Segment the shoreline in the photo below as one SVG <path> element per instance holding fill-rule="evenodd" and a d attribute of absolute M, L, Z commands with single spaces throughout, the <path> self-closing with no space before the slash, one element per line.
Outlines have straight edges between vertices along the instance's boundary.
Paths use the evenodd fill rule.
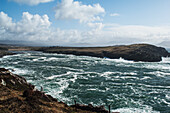
<path fill-rule="evenodd" d="M 113 46 L 99 47 L 60 47 L 56 46 L 50 47 L 30 47 L 12 46 L 7 45 L 5 46 L 3 45 L 2 47 L 0 44 L 0 57 L 2 57 L 4 55 L 10 55 L 15 53 L 10 53 L 10 51 L 40 51 L 46 53 L 51 53 L 66 54 L 70 54 L 80 56 L 87 56 L 103 58 L 117 59 L 122 58 L 126 60 L 134 61 L 139 62 L 137 61 L 150 62 L 158 62 L 162 61 L 162 57 L 170 57 L 170 53 L 164 48 L 162 47 L 158 47 L 153 45 L 147 44 L 134 44 L 130 45 Z"/>
<path fill-rule="evenodd" d="M 92 105 L 88 104 L 90 105 L 86 105 L 85 109 L 89 109 L 89 107 Z M 62 104 L 66 105 L 67 104 L 62 103 L 64 102 L 60 102 L 58 103 Z M 79 104 L 76 106 L 81 108 L 81 104 L 79 107 Z M 74 105 L 71 107 L 76 107 Z M 0 81 L 1 84 L 3 82 L 1 81 Z M 21 95 L 23 95 L 22 93 Z M 83 104 L 82 106 L 84 106 Z M 69 105 L 67 105 L 67 106 L 68 106 Z M 86 107 L 87 107 L 88 108 L 86 108 Z"/>
<path fill-rule="evenodd" d="M 54 98 L 50 95 L 45 94 L 43 91 L 40 91 L 36 89 L 35 90 L 35 86 L 29 83 L 28 84 L 26 80 L 24 77 L 11 73 L 8 69 L 2 68 L 0 68 L 0 110 L 5 113 L 6 112 L 51 112 L 60 112 L 71 113 L 69 112 L 78 113 L 78 112 L 85 113 L 97 113 L 95 112 L 110 113 L 103 107 L 105 106 L 93 106 L 92 104 L 84 105 L 79 104 L 75 102 L 75 104 L 70 106 L 61 101 L 60 102 L 55 98 Z M 113 112 L 116 113 L 120 113 L 118 112 Z M 47 105 L 48 107 L 48 108 L 46 107 Z"/>

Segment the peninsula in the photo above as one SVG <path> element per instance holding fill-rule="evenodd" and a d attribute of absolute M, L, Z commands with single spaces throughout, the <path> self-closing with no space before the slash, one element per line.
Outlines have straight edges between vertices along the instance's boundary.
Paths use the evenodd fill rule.
<path fill-rule="evenodd" d="M 43 47 L 38 49 L 38 51 L 40 51 L 50 53 L 67 54 L 71 54 L 81 56 L 88 56 L 104 58 L 117 59 L 122 58 L 126 60 L 138 61 L 151 62 L 158 62 L 162 60 L 162 57 L 169 57 L 170 55 L 166 49 L 161 47 L 153 46 L 155 45 L 143 44 L 135 44 L 131 45 L 114 46 L 102 47 Z"/>
<path fill-rule="evenodd" d="M 65 54 L 69 54 L 81 56 L 88 56 L 104 58 L 117 59 L 122 58 L 126 60 L 136 61 L 153 62 L 158 62 L 162 60 L 162 57 L 169 57 L 170 55 L 166 49 L 162 47 L 158 47 L 153 45 L 147 44 L 134 44 L 130 45 L 113 46 L 101 47 L 61 47 L 57 46 L 49 47 L 34 47 L 8 46 L 4 46 L 6 45 L 0 46 L 0 56 L 11 54 L 10 51 L 39 51 L 47 53 L 52 53 Z"/>

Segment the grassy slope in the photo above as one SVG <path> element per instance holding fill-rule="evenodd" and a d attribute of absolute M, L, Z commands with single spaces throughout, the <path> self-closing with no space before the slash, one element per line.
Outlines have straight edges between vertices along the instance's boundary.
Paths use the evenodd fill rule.
<path fill-rule="evenodd" d="M 33 90 L 34 88 L 34 86 L 28 83 L 27 82 L 23 77 L 16 75 L 7 70 L 3 68 L 0 68 L 0 113 L 10 113 L 8 112 L 19 113 L 23 112 L 30 113 L 74 113 L 95 113 L 95 110 L 103 110 L 101 111 L 107 113 L 107 112 L 103 107 L 102 109 L 99 107 L 90 107 L 83 105 L 83 107 L 77 104 L 76 106 L 69 106 L 66 104 L 62 102 L 58 102 L 57 99 L 54 98 L 49 95 L 47 95 L 42 92 L 37 90 Z M 83 109 L 78 109 L 81 108 Z"/>

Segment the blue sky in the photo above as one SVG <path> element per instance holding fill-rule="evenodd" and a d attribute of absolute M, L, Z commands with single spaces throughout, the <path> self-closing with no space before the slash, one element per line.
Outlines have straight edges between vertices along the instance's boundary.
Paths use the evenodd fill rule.
<path fill-rule="evenodd" d="M 149 43 L 159 45 L 167 46 L 170 41 L 170 0 L 105 0 L 107 1 L 101 0 L 0 0 L 0 40 L 24 41 L 39 42 L 50 45 L 78 46 L 88 46 L 107 45 L 139 43 Z"/>

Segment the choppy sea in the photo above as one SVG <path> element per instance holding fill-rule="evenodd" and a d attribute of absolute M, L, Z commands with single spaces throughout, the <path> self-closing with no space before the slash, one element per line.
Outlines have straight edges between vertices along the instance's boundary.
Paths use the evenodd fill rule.
<path fill-rule="evenodd" d="M 57 54 L 53 54 L 38 52 L 31 52 L 27 52 L 19 53 L 15 55 L 7 56 L 0 58 L 0 67 L 6 67 L 4 68 L 14 69 L 14 73 L 18 74 L 25 77 L 29 83 L 34 84 L 37 89 L 43 88 L 46 93 L 51 95 L 59 100 L 64 102 L 68 104 L 73 104 L 74 99 L 79 103 L 84 104 L 103 105 L 107 108 L 108 105 L 111 105 L 112 112 L 116 111 L 122 113 L 170 113 L 170 58 L 165 58 L 160 62 L 138 62 L 128 61 L 121 58 L 119 59 L 108 59 L 92 57 L 84 56 L 80 56 Z"/>

